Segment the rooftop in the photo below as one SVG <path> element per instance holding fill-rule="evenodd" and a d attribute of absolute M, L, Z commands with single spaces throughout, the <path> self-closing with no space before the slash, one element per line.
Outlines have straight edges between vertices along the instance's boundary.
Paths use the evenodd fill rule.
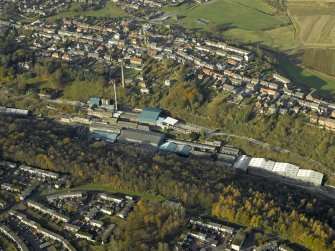
<path fill-rule="evenodd" d="M 118 140 L 124 141 L 122 140 L 129 141 L 143 143 L 148 143 L 154 145 L 160 145 L 163 140 L 165 136 L 164 134 L 155 132 L 138 130 L 139 129 L 137 129 L 128 128 L 123 130 L 118 138 Z"/>
<path fill-rule="evenodd" d="M 264 169 L 269 171 L 273 171 L 272 170 L 275 164 L 275 162 L 273 161 L 262 158 L 252 158 L 249 164 L 250 167 L 252 167 Z"/>
<path fill-rule="evenodd" d="M 161 114 L 162 110 L 155 108 L 145 107 L 142 111 L 138 118 L 139 122 L 144 123 L 156 123 L 160 114 Z"/>

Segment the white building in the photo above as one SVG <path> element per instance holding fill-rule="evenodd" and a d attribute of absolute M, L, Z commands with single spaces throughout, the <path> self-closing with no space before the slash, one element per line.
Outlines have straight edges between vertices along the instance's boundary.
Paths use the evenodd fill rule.
<path fill-rule="evenodd" d="M 323 178 L 323 174 L 312 170 L 300 169 L 297 174 L 297 179 L 299 179 L 303 181 L 311 183 L 317 186 L 321 186 Z"/>
<path fill-rule="evenodd" d="M 289 163 L 277 162 L 276 162 L 274 166 L 272 171 L 279 174 L 283 176 L 286 176 L 292 178 L 296 178 L 298 171 L 299 171 L 299 167 Z"/>
<path fill-rule="evenodd" d="M 108 215 L 112 215 L 114 212 L 114 210 L 106 207 L 102 207 L 100 210 L 101 212 Z"/>
<path fill-rule="evenodd" d="M 249 164 L 249 167 L 262 169 L 268 171 L 272 171 L 275 164 L 275 162 L 273 161 L 262 158 L 251 158 L 251 160 Z"/>
<path fill-rule="evenodd" d="M 80 239 L 85 239 L 89 241 L 94 241 L 93 238 L 93 236 L 87 233 L 81 233 L 77 232 L 79 233 L 75 233 L 75 236 Z"/>
<path fill-rule="evenodd" d="M 101 228 L 103 226 L 103 222 L 99 220 L 92 219 L 88 222 L 93 226 Z"/>
<path fill-rule="evenodd" d="M 273 73 L 273 78 L 282 83 L 286 84 L 290 84 L 291 81 L 288 79 L 280 75 L 275 73 L 274 75 Z"/>
<path fill-rule="evenodd" d="M 50 201 L 59 200 L 68 199 L 81 198 L 83 197 L 83 193 L 80 191 L 66 191 L 68 192 L 64 192 L 56 194 L 50 195 L 46 197 L 47 201 L 52 202 Z"/>
<path fill-rule="evenodd" d="M 115 194 L 115 196 L 103 193 L 101 195 L 100 193 L 100 198 L 104 200 L 114 202 L 118 204 L 122 203 L 124 200 L 124 198 L 119 197 L 121 196 L 116 196 Z"/>
<path fill-rule="evenodd" d="M 44 178 L 58 179 L 61 176 L 57 173 L 41 169 L 34 168 L 29 166 L 22 165 L 19 167 L 21 171 L 28 172 L 28 173 L 36 175 L 41 177 Z"/>
<path fill-rule="evenodd" d="M 200 232 L 196 233 L 190 233 L 190 235 L 200 240 L 205 241 L 207 237 L 207 234 Z"/>

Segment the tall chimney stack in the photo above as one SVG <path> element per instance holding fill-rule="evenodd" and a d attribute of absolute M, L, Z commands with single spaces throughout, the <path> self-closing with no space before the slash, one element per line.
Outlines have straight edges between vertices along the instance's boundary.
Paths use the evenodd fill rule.
<path fill-rule="evenodd" d="M 114 103 L 114 107 L 115 111 L 118 111 L 117 95 L 116 88 L 116 84 L 114 80 L 112 80 L 111 79 L 110 84 L 113 85 L 114 95 L 114 99 L 115 99 Z"/>
<path fill-rule="evenodd" d="M 124 89 L 125 87 L 125 82 L 124 75 L 124 71 L 123 58 L 121 61 L 121 69 L 122 81 L 122 85 Z"/>

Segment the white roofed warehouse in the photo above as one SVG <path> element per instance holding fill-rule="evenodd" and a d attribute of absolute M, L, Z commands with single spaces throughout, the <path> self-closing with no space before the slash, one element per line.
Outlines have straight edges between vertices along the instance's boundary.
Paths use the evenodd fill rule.
<path fill-rule="evenodd" d="M 276 162 L 272 171 L 279 174 L 283 176 L 286 176 L 292 178 L 296 178 L 297 174 L 299 170 L 299 167 L 289 163 L 277 162 Z"/>
<path fill-rule="evenodd" d="M 275 164 L 275 162 L 273 161 L 262 158 L 252 158 L 249 164 L 249 167 L 254 168 L 262 169 L 268 171 L 272 171 Z"/>
<path fill-rule="evenodd" d="M 310 183 L 316 186 L 321 186 L 323 179 L 323 174 L 312 170 L 300 169 L 297 174 L 297 179 Z"/>

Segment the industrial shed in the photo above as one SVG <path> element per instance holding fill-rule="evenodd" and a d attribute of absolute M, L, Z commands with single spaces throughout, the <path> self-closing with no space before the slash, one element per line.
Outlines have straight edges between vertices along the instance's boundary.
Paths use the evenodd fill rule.
<path fill-rule="evenodd" d="M 115 142 L 117 137 L 119 134 L 121 130 L 120 127 L 115 126 L 111 125 L 94 124 L 90 126 L 90 129 L 92 137 L 98 139 L 103 139 L 111 142 Z"/>
<path fill-rule="evenodd" d="M 323 174 L 312 170 L 300 169 L 297 174 L 297 176 L 296 178 L 305 182 L 311 183 L 315 185 L 316 186 L 321 186 L 323 179 Z"/>
<path fill-rule="evenodd" d="M 0 113 L 8 114 L 19 115 L 27 116 L 30 115 L 30 111 L 28 110 L 20 109 L 12 108 L 0 107 Z"/>
<path fill-rule="evenodd" d="M 165 135 L 161 133 L 159 133 L 148 131 L 139 130 L 137 129 L 128 128 L 123 130 L 122 130 L 120 135 L 117 139 L 118 141 L 126 143 L 134 143 L 146 146 L 157 147 L 159 147 L 162 143 L 165 137 Z"/>
<path fill-rule="evenodd" d="M 103 139 L 114 143 L 116 141 L 118 134 L 118 133 L 103 131 L 95 131 L 92 133 L 92 137 L 96 139 Z"/>
<path fill-rule="evenodd" d="M 165 152 L 169 152 L 177 154 L 183 156 L 189 156 L 191 149 L 191 148 L 189 145 L 177 144 L 173 142 L 166 142 L 160 146 L 159 149 L 161 151 Z"/>
<path fill-rule="evenodd" d="M 157 121 L 159 117 L 162 112 L 162 110 L 155 108 L 145 107 L 140 114 L 138 118 L 138 120 L 140 123 L 155 124 L 156 124 Z"/>
<path fill-rule="evenodd" d="M 279 174 L 283 176 L 294 178 L 296 178 L 297 174 L 299 170 L 299 167 L 289 163 L 277 162 L 276 162 L 272 171 Z"/>
<path fill-rule="evenodd" d="M 232 164 L 234 164 L 235 160 L 236 160 L 236 156 L 231 155 L 227 154 L 220 153 L 218 154 L 217 155 L 217 160 L 220 161 Z"/>
<path fill-rule="evenodd" d="M 91 97 L 88 101 L 89 106 L 94 106 L 92 105 L 100 106 L 102 105 L 102 101 L 101 98 Z"/>
<path fill-rule="evenodd" d="M 241 157 L 240 155 L 235 163 L 234 163 L 233 167 L 237 169 L 244 170 L 242 171 L 247 171 L 249 164 L 251 160 L 251 158 L 249 156 L 245 155 L 241 155 Z"/>
<path fill-rule="evenodd" d="M 165 124 L 167 124 L 173 126 L 177 124 L 178 122 L 178 120 L 171 117 L 166 117 L 163 122 Z"/>
<path fill-rule="evenodd" d="M 221 153 L 229 155 L 233 155 L 235 156 L 239 155 L 239 149 L 225 146 L 226 147 L 222 147 L 221 149 Z"/>
<path fill-rule="evenodd" d="M 261 169 L 268 171 L 272 171 L 273 168 L 275 164 L 275 162 L 273 161 L 262 158 L 252 158 L 249 164 L 249 167 Z"/>
<path fill-rule="evenodd" d="M 172 142 L 166 142 L 160 146 L 159 149 L 160 151 L 167 152 L 174 152 L 177 147 L 177 144 Z"/>

